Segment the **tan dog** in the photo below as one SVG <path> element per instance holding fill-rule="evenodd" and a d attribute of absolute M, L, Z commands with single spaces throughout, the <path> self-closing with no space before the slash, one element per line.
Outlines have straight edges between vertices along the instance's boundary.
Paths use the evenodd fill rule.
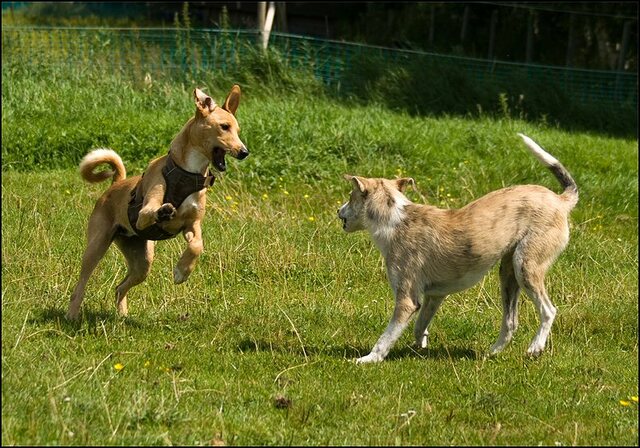
<path fill-rule="evenodd" d="M 238 135 L 240 129 L 235 116 L 241 94 L 239 86 L 234 85 L 221 108 L 199 88 L 194 91 L 196 109 L 195 116 L 190 119 L 172 141 L 167 155 L 152 160 L 143 175 L 126 178 L 125 166 L 117 153 L 109 149 L 98 149 L 90 152 L 82 160 L 79 167 L 82 177 L 89 182 L 98 182 L 112 178 L 113 184 L 98 200 L 89 219 L 87 234 L 88 244 L 83 256 L 80 277 L 71 297 L 67 318 L 72 320 L 78 317 L 87 281 L 113 241 L 125 256 L 128 267 L 126 278 L 116 287 L 117 310 L 121 316 L 128 312 L 126 295 L 130 288 L 144 281 L 150 271 L 154 253 L 155 240 L 172 238 L 182 231 L 187 247 L 173 270 L 174 280 L 177 284 L 186 281 L 203 249 L 201 222 L 205 214 L 206 190 L 213 182 L 214 178 L 208 170 L 211 163 L 219 172 L 227 168 L 224 157 L 227 152 L 237 159 L 244 159 L 249 153 Z M 112 171 L 94 172 L 95 168 L 104 163 L 111 165 Z"/>
<path fill-rule="evenodd" d="M 356 360 L 360 363 L 382 361 L 407 325 L 411 316 L 419 309 L 414 335 L 419 348 L 427 346 L 429 324 L 446 295 L 473 287 L 499 260 L 503 313 L 502 325 L 498 340 L 490 349 L 491 354 L 498 353 L 509 343 L 518 325 L 517 306 L 520 289 L 524 290 L 536 307 L 541 323 L 537 333 L 527 351 L 530 356 L 542 353 L 557 311 L 549 298 L 544 285 L 545 274 L 552 263 L 566 246 L 569 239 L 568 215 L 578 201 L 577 186 L 568 171 L 554 158 L 527 136 L 519 134 L 532 154 L 549 168 L 564 188 L 564 192 L 559 195 L 541 186 L 532 185 L 514 186 L 492 192 L 459 209 L 441 209 L 433 206 L 414 204 L 402 194 L 406 186 L 415 182 L 410 178 L 393 180 L 365 178 L 345 175 L 354 184 L 350 199 L 338 210 L 345 232 L 368 230 L 385 259 L 387 273 L 395 298 L 395 309 L 389 324 L 369 354 Z"/>

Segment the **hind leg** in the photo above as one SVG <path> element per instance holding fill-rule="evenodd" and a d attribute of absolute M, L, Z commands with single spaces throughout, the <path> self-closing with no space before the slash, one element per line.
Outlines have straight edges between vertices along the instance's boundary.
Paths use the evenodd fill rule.
<path fill-rule="evenodd" d="M 544 283 L 544 278 L 547 270 L 555 257 L 555 253 L 548 257 L 546 260 L 540 257 L 540 251 L 537 253 L 530 253 L 533 251 L 527 251 L 525 247 L 516 249 L 514 256 L 514 268 L 517 281 L 534 304 L 540 320 L 540 326 L 527 351 L 528 355 L 535 356 L 540 355 L 543 351 L 554 320 L 557 312 L 548 295 Z"/>
<path fill-rule="evenodd" d="M 202 239 L 202 235 L 200 221 L 196 221 L 186 226 L 183 232 L 184 239 L 187 241 L 187 246 L 178 262 L 175 266 L 173 271 L 174 279 L 174 283 L 179 284 L 185 282 L 195 267 L 196 263 L 204 248 Z"/>
<path fill-rule="evenodd" d="M 414 334 L 418 347 L 422 348 L 426 348 L 428 343 L 428 328 L 432 319 L 446 296 L 434 297 L 426 296 L 420 309 L 414 328 Z"/>
<path fill-rule="evenodd" d="M 86 285 L 91 275 L 111 244 L 114 232 L 109 221 L 100 210 L 97 210 L 90 216 L 87 234 L 88 238 L 87 246 L 83 255 L 80 275 L 71 297 L 69 307 L 66 316 L 68 320 L 75 320 L 79 317 L 80 307 L 83 300 Z"/>
<path fill-rule="evenodd" d="M 134 286 L 143 282 L 149 274 L 154 255 L 154 242 L 136 237 L 124 237 L 120 236 L 115 238 L 115 242 L 118 247 L 125 257 L 128 268 L 127 274 L 123 281 L 116 287 L 116 302 L 118 314 L 125 317 L 128 313 L 127 296 L 128 291 Z"/>
<path fill-rule="evenodd" d="M 520 287 L 516 278 L 513 262 L 513 252 L 502 258 L 499 272 L 501 288 L 501 292 L 503 312 L 503 316 L 500 334 L 497 341 L 490 348 L 490 355 L 496 354 L 504 349 L 511 340 L 518 326 L 518 320 L 517 309 Z"/>

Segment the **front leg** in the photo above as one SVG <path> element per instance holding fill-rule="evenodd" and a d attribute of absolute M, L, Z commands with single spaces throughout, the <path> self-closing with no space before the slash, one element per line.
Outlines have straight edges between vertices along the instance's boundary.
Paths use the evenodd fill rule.
<path fill-rule="evenodd" d="M 387 355 L 408 324 L 411 317 L 418 308 L 417 303 L 417 299 L 413 299 L 407 295 L 398 295 L 393 315 L 385 331 L 378 340 L 369 354 L 356 360 L 357 364 L 382 361 Z"/>
<path fill-rule="evenodd" d="M 138 216 L 136 226 L 140 231 L 156 223 L 171 220 L 176 216 L 176 208 L 170 203 L 163 204 L 162 202 L 164 197 L 166 185 L 163 179 L 152 186 L 148 191 L 144 193 L 144 199 L 143 204 Z"/>
<path fill-rule="evenodd" d="M 446 296 L 434 297 L 425 296 L 424 300 L 416 321 L 414 329 L 414 334 L 418 348 L 426 348 L 428 343 L 428 328 L 432 319 L 445 297 Z"/>
<path fill-rule="evenodd" d="M 173 270 L 174 278 L 174 282 L 177 284 L 183 283 L 189 276 L 195 267 L 198 258 L 203 250 L 203 245 L 200 222 L 199 220 L 187 225 L 183 231 L 183 235 L 188 244 L 180 259 Z"/>

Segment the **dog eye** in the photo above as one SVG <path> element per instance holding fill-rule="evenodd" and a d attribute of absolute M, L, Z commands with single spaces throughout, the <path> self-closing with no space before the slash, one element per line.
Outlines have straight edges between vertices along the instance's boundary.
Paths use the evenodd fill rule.
<path fill-rule="evenodd" d="M 221 129 L 225 131 L 228 131 L 230 129 L 230 125 L 226 123 L 222 124 L 221 125 Z"/>

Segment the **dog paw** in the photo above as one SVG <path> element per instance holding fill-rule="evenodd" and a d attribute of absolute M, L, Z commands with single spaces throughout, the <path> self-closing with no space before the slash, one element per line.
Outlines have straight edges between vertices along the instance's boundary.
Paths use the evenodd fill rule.
<path fill-rule="evenodd" d="M 544 347 L 534 346 L 530 346 L 532 347 L 529 347 L 526 354 L 530 357 L 533 358 L 540 356 L 543 353 Z"/>
<path fill-rule="evenodd" d="M 355 360 L 356 364 L 360 364 L 373 363 L 380 362 L 384 359 L 379 355 L 374 353 L 371 353 L 363 357 L 358 358 Z"/>
<path fill-rule="evenodd" d="M 427 348 L 428 344 L 428 335 L 424 334 L 426 335 L 419 336 L 416 340 L 416 346 L 421 349 L 423 349 Z"/>
<path fill-rule="evenodd" d="M 76 312 L 68 311 L 65 316 L 65 318 L 69 321 L 74 322 L 78 321 L 79 316 L 79 312 Z"/>
<path fill-rule="evenodd" d="M 177 266 L 176 266 L 173 271 L 174 281 L 175 284 L 179 284 L 184 282 L 188 279 L 190 272 L 184 272 Z"/>
<path fill-rule="evenodd" d="M 176 216 L 177 212 L 174 206 L 169 203 L 165 203 L 157 210 L 156 215 L 156 221 L 161 222 L 168 221 L 172 219 Z"/>
<path fill-rule="evenodd" d="M 496 355 L 502 351 L 504 347 L 504 345 L 496 343 L 491 346 L 488 353 L 488 356 L 491 357 Z"/>

